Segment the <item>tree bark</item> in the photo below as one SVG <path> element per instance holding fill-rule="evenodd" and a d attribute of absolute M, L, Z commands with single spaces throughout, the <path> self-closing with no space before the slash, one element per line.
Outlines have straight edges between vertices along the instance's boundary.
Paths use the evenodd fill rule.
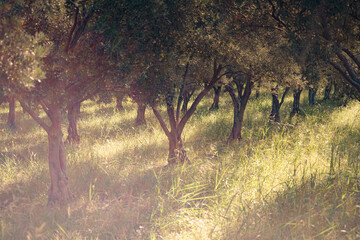
<path fill-rule="evenodd" d="M 67 109 L 68 111 L 68 124 L 69 122 L 68 129 L 68 134 L 66 142 L 70 143 L 71 144 L 79 144 L 80 142 L 80 137 L 77 130 L 77 123 L 79 118 L 81 103 L 79 103 L 81 102 L 70 105 Z"/>
<path fill-rule="evenodd" d="M 141 126 L 142 125 L 146 125 L 145 113 L 146 109 L 146 105 L 143 103 L 137 103 L 138 106 L 137 111 L 137 116 L 135 122 L 135 127 Z"/>
<path fill-rule="evenodd" d="M 116 96 L 116 108 L 119 112 L 123 112 L 124 111 L 123 102 L 124 96 L 122 95 L 118 96 Z"/>
<path fill-rule="evenodd" d="M 270 123 L 275 122 L 279 123 L 280 121 L 280 103 L 278 97 L 278 86 L 274 87 L 276 88 L 273 88 L 271 93 L 272 97 L 272 107 L 270 117 Z"/>
<path fill-rule="evenodd" d="M 181 110 L 184 115 L 187 112 L 188 108 L 188 104 L 190 101 L 191 97 L 193 94 L 193 92 L 185 91 L 184 90 L 183 101 L 182 109 Z"/>
<path fill-rule="evenodd" d="M 15 98 L 13 97 L 8 97 L 7 100 L 9 104 L 9 110 L 7 122 L 7 127 L 12 130 L 14 130 L 16 128 L 15 121 Z"/>
<path fill-rule="evenodd" d="M 253 83 L 250 77 L 249 76 L 245 86 L 235 80 L 234 79 L 237 89 L 238 94 L 236 97 L 235 91 L 232 86 L 233 85 L 227 85 L 226 88 L 232 100 L 233 106 L 233 124 L 231 132 L 229 138 L 228 136 L 228 141 L 233 142 L 231 141 L 241 140 L 242 138 L 242 128 L 244 117 L 245 110 L 249 99 L 251 94 Z"/>
<path fill-rule="evenodd" d="M 66 168 L 66 156 L 64 144 L 62 138 L 63 134 L 61 128 L 61 109 L 57 106 L 53 106 L 50 110 L 51 116 L 51 123 L 50 127 L 48 131 L 49 153 L 49 167 L 51 180 L 51 184 L 49 192 L 48 205 L 51 207 L 58 203 L 63 206 L 73 198 L 68 185 L 68 178 Z"/>
<path fill-rule="evenodd" d="M 315 98 L 317 91 L 317 89 L 315 88 L 309 87 L 308 97 L 309 101 L 309 105 L 314 106 L 315 104 Z"/>
<path fill-rule="evenodd" d="M 214 97 L 213 102 L 209 110 L 215 110 L 219 109 L 219 100 L 222 87 L 223 86 L 218 86 L 213 88 L 214 90 Z"/>
<path fill-rule="evenodd" d="M 284 101 L 285 97 L 288 92 L 290 88 L 291 87 L 286 87 L 286 88 L 282 96 L 281 101 L 279 101 L 278 96 L 278 89 L 279 91 L 278 84 L 276 87 L 272 89 L 272 107 L 270 117 L 270 123 L 274 123 L 275 122 L 280 123 L 280 109 Z"/>
<path fill-rule="evenodd" d="M 292 117 L 301 112 L 300 107 L 300 98 L 302 90 L 303 89 L 299 88 L 293 91 L 293 99 L 294 97 L 292 112 L 290 113 L 290 117 Z"/>

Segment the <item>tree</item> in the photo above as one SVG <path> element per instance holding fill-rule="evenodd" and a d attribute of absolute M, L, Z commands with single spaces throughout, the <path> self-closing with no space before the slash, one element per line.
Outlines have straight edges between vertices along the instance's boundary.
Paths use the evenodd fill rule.
<path fill-rule="evenodd" d="M 20 6 L 16 5 L 11 9 L 20 9 L 21 13 L 13 14 L 21 24 L 17 25 L 22 39 L 17 43 L 19 35 L 4 34 L 11 44 L 19 44 L 15 49 L 24 48 L 20 55 L 25 61 L 30 55 L 30 67 L 20 68 L 12 72 L 23 75 L 8 75 L 9 84 L 7 84 L 25 111 L 47 132 L 49 148 L 49 166 L 51 181 L 49 194 L 48 205 L 52 206 L 58 203 L 65 204 L 73 197 L 69 188 L 66 164 L 66 156 L 61 127 L 62 121 L 62 114 L 68 105 L 79 102 L 83 97 L 85 93 L 98 84 L 105 71 L 103 67 L 102 61 L 98 38 L 91 34 L 87 27 L 97 7 L 96 2 L 82 2 L 78 3 L 67 1 L 44 1 L 25 2 Z M 33 109 L 25 100 L 31 95 L 47 115 L 47 120 L 39 117 Z M 13 65 L 20 65 L 25 62 L 14 58 Z M 75 94 L 73 90 L 79 87 L 82 91 Z M 41 75 L 35 79 L 33 75 Z M 27 37 L 30 41 L 23 39 Z M 41 63 L 42 68 L 38 67 Z"/>
<path fill-rule="evenodd" d="M 220 79 L 224 73 L 224 67 L 219 62 L 225 56 L 222 45 L 226 42 L 226 37 L 222 35 L 223 20 L 215 3 L 206 1 L 126 1 L 120 2 L 106 1 L 108 12 L 102 16 L 100 23 L 108 23 L 100 26 L 110 43 L 109 48 L 118 55 L 127 56 L 121 67 L 132 87 L 132 92 L 145 103 L 151 107 L 169 141 L 169 163 L 186 160 L 187 158 L 182 143 L 181 135 L 187 122 L 194 113 L 199 103 Z M 191 105 L 187 110 L 188 97 L 194 88 L 186 89 L 190 82 L 199 89 L 199 93 L 195 96 Z M 168 125 L 159 107 L 166 105 L 166 117 L 168 121 Z M 185 106 L 181 115 L 181 105 L 184 100 Z"/>
<path fill-rule="evenodd" d="M 321 0 L 323 1 L 312 1 L 308 0 L 296 1 L 290 0 L 286 1 L 280 0 L 267 0 L 267 11 L 283 30 L 288 33 L 288 39 L 295 44 L 299 45 L 302 42 L 307 43 L 302 56 L 317 53 L 317 57 L 316 61 L 323 61 L 341 74 L 346 83 L 350 85 L 360 93 L 360 83 L 359 74 L 360 60 L 355 56 L 359 53 L 358 40 L 359 29 L 355 26 L 358 26 L 360 9 L 358 2 L 354 0 L 345 2 L 337 0 L 333 1 Z"/>

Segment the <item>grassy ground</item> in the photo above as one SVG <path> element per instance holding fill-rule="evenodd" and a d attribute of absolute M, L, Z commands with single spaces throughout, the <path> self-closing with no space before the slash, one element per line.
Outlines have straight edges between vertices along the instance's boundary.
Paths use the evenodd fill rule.
<path fill-rule="evenodd" d="M 126 114 L 114 112 L 115 104 L 99 105 L 89 101 L 83 105 L 79 129 L 81 143 L 77 146 L 66 146 L 71 189 L 77 198 L 67 208 L 50 210 L 46 208 L 49 177 L 47 162 L 47 136 L 19 107 L 17 114 L 18 129 L 14 134 L 5 128 L 7 104 L 0 107 L 0 239 L 360 239 L 360 194 L 359 190 L 360 122 L 360 105 L 357 101 L 341 107 L 332 102 L 325 102 L 309 108 L 303 99 L 304 116 L 296 116 L 291 120 L 287 117 L 291 107 L 291 98 L 287 99 L 283 106 L 282 124 L 270 126 L 268 122 L 271 100 L 270 96 L 265 95 L 256 100 L 251 99 L 246 113 L 243 140 L 231 145 L 225 144 L 232 123 L 231 103 L 227 96 L 221 98 L 220 109 L 214 112 L 207 111 L 212 102 L 210 97 L 204 101 L 185 129 L 184 142 L 192 164 L 166 167 L 167 141 L 154 116 L 147 111 L 147 127 L 132 128 L 136 115 L 135 105 L 130 102 L 125 103 Z"/>

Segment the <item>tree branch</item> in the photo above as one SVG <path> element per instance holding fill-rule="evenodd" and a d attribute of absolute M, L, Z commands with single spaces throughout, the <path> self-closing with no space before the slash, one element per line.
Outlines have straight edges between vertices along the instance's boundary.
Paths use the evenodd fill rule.
<path fill-rule="evenodd" d="M 172 97 L 170 92 L 168 96 L 166 96 L 166 100 L 167 114 L 168 116 L 171 129 L 171 131 L 175 130 L 176 128 L 177 122 L 176 122 L 174 109 L 173 102 L 173 95 Z"/>
<path fill-rule="evenodd" d="M 229 94 L 232 100 L 234 106 L 238 111 L 240 104 L 239 100 L 235 93 L 234 89 L 231 83 L 230 83 L 226 85 L 225 84 L 225 88 L 226 90 Z"/>
<path fill-rule="evenodd" d="M 327 60 L 327 62 L 333 66 L 347 81 L 359 91 L 360 91 L 360 84 L 359 84 L 352 80 L 350 76 L 348 75 L 347 74 L 339 65 L 334 62 L 330 60 Z"/>
<path fill-rule="evenodd" d="M 280 104 L 279 102 L 280 108 L 283 103 L 286 95 L 290 89 L 290 87 L 286 87 L 281 99 Z"/>
<path fill-rule="evenodd" d="M 185 86 L 186 78 L 188 71 L 190 63 L 188 62 L 187 62 L 185 70 L 183 77 L 183 80 L 182 85 L 180 89 L 180 93 L 179 93 L 177 105 L 176 112 L 176 123 L 180 122 L 179 121 L 180 113 L 181 104 L 183 100 L 183 94 Z M 193 56 L 190 56 L 190 60 L 192 57 Z"/>
<path fill-rule="evenodd" d="M 42 107 L 44 111 L 51 120 L 52 120 L 51 114 L 47 106 L 46 105 L 45 101 L 42 99 L 40 99 L 39 102 Z"/>
<path fill-rule="evenodd" d="M 79 8 L 75 6 L 75 15 L 74 22 L 69 34 L 65 49 L 65 52 L 68 52 L 70 47 L 70 45 L 72 38 L 74 32 L 77 24 L 78 22 L 78 20 Z"/>
<path fill-rule="evenodd" d="M 25 111 L 42 127 L 47 133 L 49 133 L 50 127 L 45 121 L 38 116 L 37 115 L 30 107 L 21 100 L 19 100 L 20 104 Z"/>
<path fill-rule="evenodd" d="M 152 111 L 153 109 L 154 114 L 158 120 L 163 130 L 168 138 L 172 137 L 170 135 L 170 133 L 166 125 L 166 124 L 163 119 L 161 115 L 155 107 L 156 106 L 151 105 Z"/>
<path fill-rule="evenodd" d="M 355 62 L 359 69 L 360 71 L 360 61 L 353 55 L 351 51 L 346 48 L 342 48 L 342 52 L 343 51 Z"/>
<path fill-rule="evenodd" d="M 195 112 L 196 108 L 204 96 L 208 95 L 207 94 L 212 88 L 220 78 L 219 79 L 219 75 L 222 69 L 222 65 L 220 63 L 217 67 L 216 62 L 216 61 L 214 58 L 214 65 L 213 69 L 214 71 L 212 79 L 209 84 L 208 83 L 195 99 L 191 106 L 185 114 L 178 125 L 177 130 L 177 134 L 180 135 L 181 135 L 182 132 L 185 126 L 185 125 L 192 115 Z"/>

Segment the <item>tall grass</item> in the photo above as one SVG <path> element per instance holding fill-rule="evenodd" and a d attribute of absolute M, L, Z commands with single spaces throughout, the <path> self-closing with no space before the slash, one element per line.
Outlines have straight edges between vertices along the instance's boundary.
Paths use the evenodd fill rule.
<path fill-rule="evenodd" d="M 192 164 L 166 166 L 167 146 L 166 137 L 152 114 L 147 112 L 147 127 L 133 128 L 136 112 L 134 104 L 125 101 L 125 113 L 114 112 L 115 104 L 99 105 L 89 101 L 84 103 L 79 124 L 81 143 L 77 146 L 67 146 L 67 158 L 71 188 L 76 197 L 67 209 L 46 209 L 46 203 L 49 184 L 46 134 L 18 107 L 17 112 L 18 130 L 14 133 L 6 130 L 6 104 L 0 107 L 0 239 L 337 239 L 360 239 L 360 195 L 359 191 L 360 103 L 352 102 L 345 107 L 325 102 L 310 108 L 302 99 L 305 115 L 289 119 L 291 99 L 287 99 L 282 110 L 282 124 L 269 125 L 268 120 L 271 105 L 270 96 L 264 95 L 257 99 L 251 99 L 245 117 L 242 141 L 232 144 L 225 143 L 232 124 L 231 100 L 226 96 L 221 97 L 220 110 L 209 112 L 211 96 L 204 101 L 185 129 L 184 143 Z"/>

